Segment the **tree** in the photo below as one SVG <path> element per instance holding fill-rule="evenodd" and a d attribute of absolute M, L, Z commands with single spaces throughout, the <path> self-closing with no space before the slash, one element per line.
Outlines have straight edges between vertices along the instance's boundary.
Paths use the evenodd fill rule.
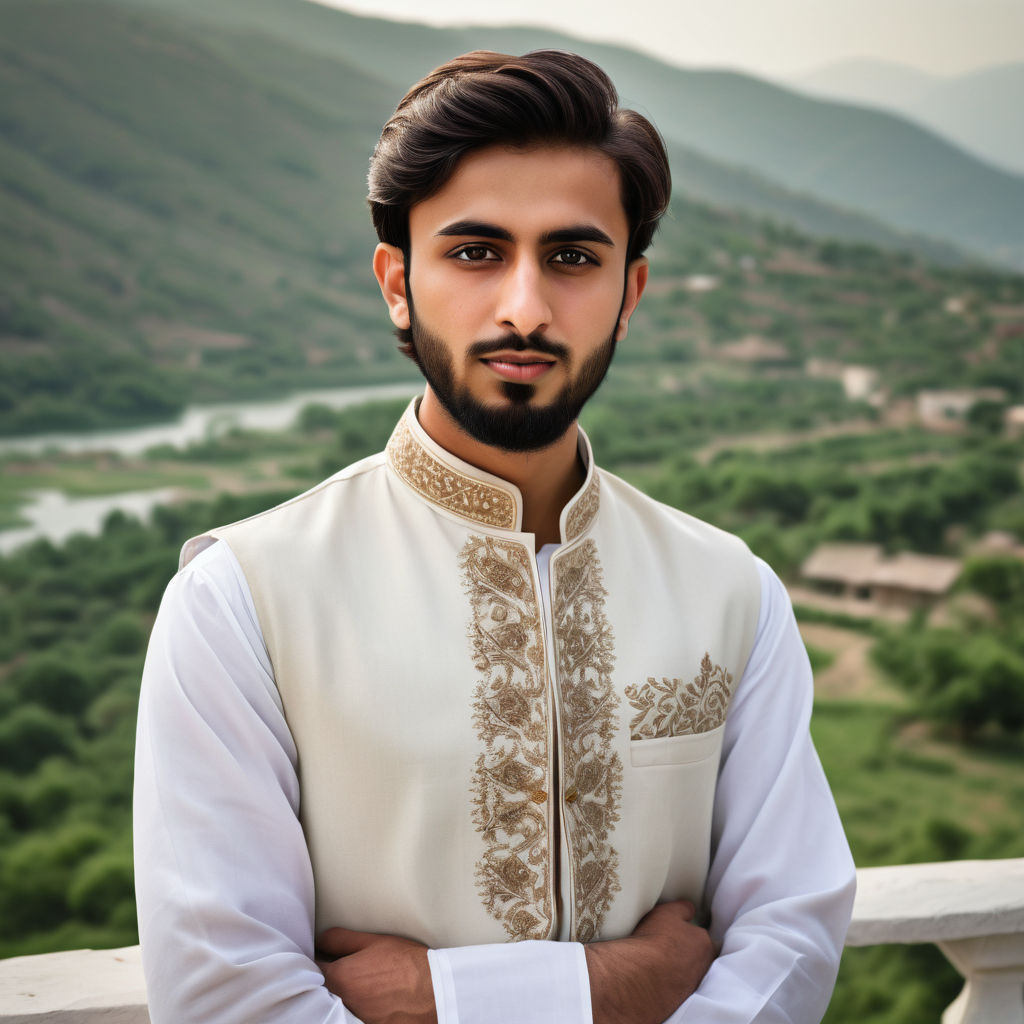
<path fill-rule="evenodd" d="M 28 772 L 48 756 L 65 753 L 71 749 L 75 733 L 72 723 L 51 711 L 36 704 L 28 704 L 14 708 L 0 723 L 0 766 L 19 772 Z"/>

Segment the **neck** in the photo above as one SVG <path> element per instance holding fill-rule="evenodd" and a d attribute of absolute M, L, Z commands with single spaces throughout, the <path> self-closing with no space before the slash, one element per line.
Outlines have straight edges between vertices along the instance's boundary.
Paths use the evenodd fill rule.
<path fill-rule="evenodd" d="M 442 406 L 428 386 L 418 409 L 418 422 L 432 440 L 456 457 L 517 487 L 523 499 L 523 531 L 535 534 L 537 547 L 560 541 L 559 520 L 561 512 L 583 483 L 584 473 L 577 451 L 577 427 L 574 423 L 562 438 L 546 448 L 529 452 L 509 452 L 483 444 L 467 434 Z"/>

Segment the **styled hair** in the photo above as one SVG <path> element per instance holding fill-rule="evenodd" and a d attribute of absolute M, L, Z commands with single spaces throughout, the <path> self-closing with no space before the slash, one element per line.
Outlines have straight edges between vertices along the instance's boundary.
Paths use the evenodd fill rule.
<path fill-rule="evenodd" d="M 592 61 L 566 51 L 538 50 L 520 57 L 482 50 L 467 53 L 436 68 L 409 90 L 382 131 L 370 162 L 368 199 L 378 239 L 408 252 L 409 237 L 408 217 L 411 207 L 442 189 L 466 153 L 492 145 L 527 146 L 537 144 L 571 145 L 595 148 L 614 160 L 620 171 L 622 198 L 630 229 L 627 261 L 645 252 L 670 199 L 671 179 L 663 141 L 654 126 L 638 112 L 619 108 L 617 92 L 608 75 Z"/>

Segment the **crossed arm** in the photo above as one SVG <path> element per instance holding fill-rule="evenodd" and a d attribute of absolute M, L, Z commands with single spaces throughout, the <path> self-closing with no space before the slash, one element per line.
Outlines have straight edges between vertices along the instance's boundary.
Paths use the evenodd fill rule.
<path fill-rule="evenodd" d="M 714 831 L 715 850 L 709 879 L 710 933 L 691 924 L 685 903 L 656 907 L 629 938 L 580 947 L 570 943 L 525 943 L 430 952 L 404 940 L 334 930 L 320 937 L 320 966 L 313 948 L 313 877 L 298 817 L 297 760 L 244 579 L 225 545 L 216 544 L 173 581 L 153 634 L 141 700 L 136 771 L 136 866 L 143 954 L 153 1022 L 191 1020 L 212 1024 L 257 1020 L 377 1024 L 436 1019 L 472 1024 L 514 1019 L 643 1024 L 742 1024 L 752 1021 L 807 1024 L 818 1021 L 828 1001 L 852 899 L 852 863 L 805 729 L 810 705 L 807 665 L 784 594 L 770 575 L 763 577 L 764 608 L 754 655 L 734 700 L 721 768 Z M 786 684 L 765 696 L 769 670 Z M 525 1017 L 518 1010 L 529 1001 L 547 1012 Z M 442 1010 L 449 988 L 458 1007 Z"/>
<path fill-rule="evenodd" d="M 660 1024 L 695 991 L 711 963 L 714 954 L 708 931 L 690 923 L 695 909 L 687 900 L 657 905 L 642 920 L 629 938 L 588 944 L 585 951 L 590 984 L 593 1024 Z M 426 946 L 398 937 L 333 928 L 319 935 L 318 949 L 330 959 L 317 960 L 329 989 L 366 1024 L 437 1024 L 437 1014 Z"/>

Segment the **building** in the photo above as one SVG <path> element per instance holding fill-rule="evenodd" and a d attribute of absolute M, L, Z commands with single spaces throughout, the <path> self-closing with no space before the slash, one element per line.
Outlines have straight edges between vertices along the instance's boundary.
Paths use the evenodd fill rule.
<path fill-rule="evenodd" d="M 981 402 L 1005 402 L 1007 398 L 1006 392 L 999 388 L 967 388 L 952 390 L 921 390 L 917 396 L 917 411 L 920 422 L 929 429 L 940 430 L 958 429 L 965 420 L 972 407 Z"/>
<path fill-rule="evenodd" d="M 820 592 L 886 606 L 898 606 L 906 608 L 931 607 L 950 591 L 960 574 L 963 563 L 958 559 L 906 552 L 887 557 L 880 545 L 835 543 L 821 545 L 810 555 L 801 568 L 801 577 Z"/>

